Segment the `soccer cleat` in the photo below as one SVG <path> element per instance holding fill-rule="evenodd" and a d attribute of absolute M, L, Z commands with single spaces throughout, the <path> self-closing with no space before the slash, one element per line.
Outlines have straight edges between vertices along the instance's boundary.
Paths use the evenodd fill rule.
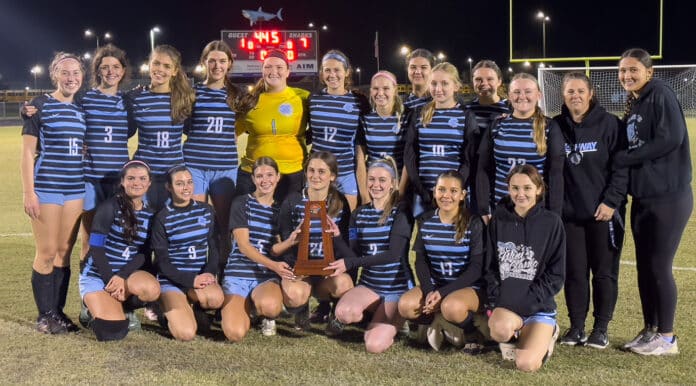
<path fill-rule="evenodd" d="M 335 315 L 331 314 L 330 314 L 327 322 L 326 329 L 325 331 L 328 336 L 335 336 L 340 335 L 343 331 L 345 327 L 345 325 L 341 322 L 336 319 Z"/>
<path fill-rule="evenodd" d="M 428 325 L 422 324 L 417 324 L 417 328 L 414 330 L 412 329 L 410 333 L 411 334 L 411 338 L 420 344 L 423 344 L 427 342 L 427 335 Z"/>
<path fill-rule="evenodd" d="M 679 354 L 677 341 L 677 337 L 673 336 L 671 342 L 667 342 L 662 334 L 656 332 L 647 342 L 633 346 L 629 349 L 635 353 L 648 356 L 658 356 L 675 355 Z"/>
<path fill-rule="evenodd" d="M 67 332 L 79 332 L 80 328 L 65 314 L 61 311 L 58 311 L 53 314 L 57 321 L 65 328 Z"/>
<path fill-rule="evenodd" d="M 126 317 L 128 321 L 128 330 L 131 332 L 135 331 L 139 331 L 142 329 L 141 322 L 137 315 L 136 315 L 134 311 L 130 311 L 132 312 L 126 312 Z"/>
<path fill-rule="evenodd" d="M 263 336 L 272 336 L 276 335 L 276 323 L 274 319 L 263 318 L 261 321 L 261 332 Z"/>
<path fill-rule="evenodd" d="M 328 301 L 320 301 L 316 308 L 314 310 L 309 317 L 309 322 L 314 323 L 323 323 L 328 322 L 330 311 L 331 313 L 331 303 Z"/>
<path fill-rule="evenodd" d="M 82 303 L 81 309 L 78 318 L 79 322 L 83 327 L 87 329 L 91 329 L 91 325 L 93 321 L 93 318 L 87 306 Z"/>
<path fill-rule="evenodd" d="M 63 334 L 68 332 L 65 326 L 58 320 L 57 315 L 55 315 L 53 311 L 50 311 L 45 313 L 38 316 L 36 323 L 36 331 L 47 334 Z"/>
<path fill-rule="evenodd" d="M 622 346 L 622 350 L 631 350 L 634 346 L 641 345 L 649 341 L 657 332 L 657 327 L 646 327 L 640 331 L 636 337 Z"/>
<path fill-rule="evenodd" d="M 584 345 L 588 339 L 583 329 L 574 327 L 571 327 L 566 331 L 560 341 L 561 345 L 580 346 Z"/>
<path fill-rule="evenodd" d="M 586 344 L 587 346 L 599 349 L 605 349 L 609 344 L 607 332 L 602 330 L 593 329 L 587 340 Z"/>
<path fill-rule="evenodd" d="M 543 363 L 545 363 L 549 360 L 553 353 L 555 346 L 555 344 L 559 336 L 559 329 L 557 324 L 555 324 L 554 327 L 553 333 L 550 341 L 549 344 L 547 352 L 543 359 Z"/>
<path fill-rule="evenodd" d="M 442 329 L 436 318 L 427 328 L 426 332 L 427 342 L 435 351 L 439 351 L 442 346 L 444 339 L 444 334 Z"/>
<path fill-rule="evenodd" d="M 516 357 L 516 351 L 517 345 L 515 340 L 514 342 L 500 343 L 499 342 L 499 347 L 503 360 L 511 361 L 515 361 Z"/>
<path fill-rule="evenodd" d="M 295 315 L 294 320 L 295 324 L 294 329 L 301 331 L 308 331 L 311 327 L 310 322 L 309 307 L 310 306 L 306 305 L 300 309 Z"/>

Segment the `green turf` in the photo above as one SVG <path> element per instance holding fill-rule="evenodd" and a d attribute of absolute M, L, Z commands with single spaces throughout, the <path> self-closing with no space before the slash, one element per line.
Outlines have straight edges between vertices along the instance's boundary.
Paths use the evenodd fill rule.
<path fill-rule="evenodd" d="M 618 346 L 635 335 L 642 323 L 636 285 L 633 248 L 629 234 L 622 258 L 619 299 L 614 321 L 610 325 L 611 346 L 605 350 L 558 346 L 550 362 L 535 374 L 524 374 L 514 370 L 495 353 L 472 357 L 454 350 L 436 353 L 401 339 L 386 354 L 372 355 L 365 353 L 360 330 L 350 329 L 339 339 L 329 339 L 321 334 L 322 324 L 312 333 L 296 333 L 291 329 L 289 320 L 279 320 L 279 336 L 267 338 L 255 330 L 240 344 L 226 343 L 217 329 L 212 336 L 187 343 L 174 342 L 161 328 L 144 322 L 144 331 L 130 335 L 122 342 L 98 343 L 91 332 L 85 331 L 77 335 L 47 336 L 34 332 L 33 325 L 36 314 L 30 284 L 31 263 L 34 251 L 29 222 L 22 210 L 19 168 L 20 130 L 15 128 L 0 128 L 0 181 L 5 181 L 0 187 L 0 237 L 3 265 L 0 283 L 0 366 L 0 384 L 105 384 L 109 383 L 188 384 L 480 384 L 488 383 L 595 384 L 696 384 L 694 365 L 696 326 L 696 242 L 694 216 L 690 222 L 674 265 L 692 270 L 674 270 L 679 292 L 676 326 L 681 354 L 670 358 L 647 358 L 619 351 Z M 72 279 L 66 313 L 76 320 L 79 306 L 76 275 Z M 561 329 L 568 327 L 563 297 L 557 296 Z M 691 121 L 689 126 L 696 130 L 696 121 Z M 76 262 L 72 271 L 77 272 Z"/>

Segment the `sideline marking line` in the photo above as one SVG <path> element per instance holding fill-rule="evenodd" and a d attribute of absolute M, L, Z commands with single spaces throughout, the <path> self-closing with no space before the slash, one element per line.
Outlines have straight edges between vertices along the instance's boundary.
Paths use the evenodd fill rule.
<path fill-rule="evenodd" d="M 672 269 L 676 271 L 689 271 L 696 272 L 696 267 L 681 267 L 673 266 Z M 620 264 L 627 265 L 636 266 L 636 262 L 632 261 L 626 261 L 622 260 L 621 259 Z"/>
<path fill-rule="evenodd" d="M 0 234 L 0 237 L 31 237 L 32 235 L 32 233 L 7 233 L 3 234 Z"/>

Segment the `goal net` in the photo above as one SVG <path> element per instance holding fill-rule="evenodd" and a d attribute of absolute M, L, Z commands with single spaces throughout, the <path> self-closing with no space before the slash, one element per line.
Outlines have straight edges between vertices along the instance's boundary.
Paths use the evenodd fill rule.
<path fill-rule="evenodd" d="M 654 67 L 654 76 L 663 80 L 674 90 L 686 117 L 696 117 L 696 65 L 660 65 Z M 626 92 L 618 82 L 618 70 L 616 66 L 608 66 L 606 67 L 589 67 L 589 76 L 594 86 L 596 101 L 610 112 L 619 115 L 623 115 L 626 98 Z M 586 72 L 586 67 L 547 67 L 538 69 L 538 78 L 542 93 L 541 107 L 546 114 L 552 117 L 559 114 L 563 103 L 562 90 L 562 79 L 565 73 L 573 71 Z"/>

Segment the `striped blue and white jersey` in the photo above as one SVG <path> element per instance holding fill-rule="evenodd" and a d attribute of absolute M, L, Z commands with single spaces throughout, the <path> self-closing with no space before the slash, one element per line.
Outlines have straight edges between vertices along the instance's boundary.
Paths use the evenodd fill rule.
<path fill-rule="evenodd" d="M 546 155 L 540 155 L 537 151 L 537 146 L 533 139 L 533 119 L 518 119 L 511 116 L 499 122 L 495 127 L 491 128 L 490 134 L 492 138 L 493 150 L 493 156 L 495 167 L 495 176 L 493 197 L 494 201 L 492 204 L 493 207 L 499 202 L 501 198 L 508 194 L 508 190 L 506 182 L 507 175 L 514 166 L 524 164 L 529 164 L 535 167 L 543 177 L 545 170 Z M 546 127 L 546 135 L 548 136 L 549 124 Z"/>
<path fill-rule="evenodd" d="M 86 128 L 84 113 L 81 107 L 73 103 L 64 103 L 47 94 L 33 99 L 30 104 L 38 109 L 37 113 L 25 121 L 22 131 L 22 135 L 29 135 L 37 137 L 37 155 L 34 168 L 34 188 L 36 192 L 55 193 L 70 195 L 84 193 L 83 144 Z"/>
<path fill-rule="evenodd" d="M 424 127 L 421 116 L 416 123 L 418 154 L 419 154 L 418 175 L 425 191 L 432 191 L 436 183 L 438 175 L 447 170 L 459 171 L 463 164 L 467 162 L 465 155 L 468 123 L 467 113 L 458 106 L 448 109 L 435 109 L 430 124 Z"/>
<path fill-rule="evenodd" d="M 409 93 L 403 100 L 403 104 L 405 109 L 413 110 L 414 111 L 420 108 L 433 99 L 427 93 L 424 97 L 419 97 L 412 93 Z"/>
<path fill-rule="evenodd" d="M 119 92 L 115 95 L 105 94 L 94 88 L 85 93 L 78 102 L 85 112 L 87 130 L 85 136 L 86 151 L 83 164 L 86 179 L 100 180 L 106 177 L 117 178 L 123 165 L 129 160 L 128 147 L 128 138 L 132 135 L 129 131 L 127 110 L 124 101 L 124 94 Z"/>
<path fill-rule="evenodd" d="M 292 232 L 304 221 L 306 204 L 309 200 L 305 189 L 301 193 L 297 192 L 290 193 L 284 201 L 281 206 L 278 223 L 281 237 L 284 240 L 288 238 Z M 313 219 L 310 223 L 309 259 L 323 259 L 323 244 L 321 224 L 319 219 Z M 344 242 L 348 243 L 348 238 L 350 218 L 350 208 L 343 194 L 338 193 L 342 204 L 342 209 L 337 215 L 332 218 L 340 230 Z M 292 252 L 284 257 L 285 261 L 292 265 L 295 261 L 297 256 L 297 249 L 295 246 Z M 327 201 L 327 212 L 331 204 Z"/>
<path fill-rule="evenodd" d="M 137 89 L 127 93 L 126 99 L 130 118 L 138 129 L 138 147 L 133 158 L 145 162 L 149 165 L 154 176 L 164 176 L 170 168 L 183 163 L 182 140 L 184 123 L 173 123 L 171 116 L 171 93 L 155 93 L 147 89 Z"/>
<path fill-rule="evenodd" d="M 358 142 L 365 146 L 368 159 L 380 159 L 390 155 L 396 162 L 398 171 L 401 171 L 403 164 L 403 156 L 405 143 L 404 130 L 401 124 L 401 117 L 395 115 L 384 118 L 380 116 L 377 112 L 373 111 L 363 117 L 363 123 Z"/>
<path fill-rule="evenodd" d="M 187 166 L 203 170 L 227 170 L 237 168 L 238 163 L 237 147 L 235 129 L 236 113 L 230 109 L 226 101 L 227 97 L 227 89 L 211 89 L 202 84 L 195 87 L 196 96 L 189 127 L 186 131 L 187 139 L 183 146 L 184 159 Z"/>
<path fill-rule="evenodd" d="M 211 207 L 206 203 L 192 200 L 186 207 L 175 207 L 169 201 L 154 219 L 152 234 L 152 247 L 155 253 L 159 270 L 158 279 L 161 285 L 169 284 L 185 288 L 192 288 L 195 277 L 204 272 L 215 274 L 217 270 L 218 253 L 215 232 L 214 216 Z"/>
<path fill-rule="evenodd" d="M 361 121 L 361 117 L 367 110 L 368 103 L 366 98 L 362 95 L 351 92 L 344 95 L 331 95 L 324 91 L 312 95 L 309 100 L 309 121 L 311 134 L 312 152 L 325 151 L 331 152 L 337 157 L 339 177 L 355 173 L 355 153 L 356 137 Z"/>
<path fill-rule="evenodd" d="M 101 247 L 112 272 L 103 273 L 99 271 L 98 266 L 94 260 L 95 249 L 100 247 L 91 245 L 86 266 L 82 274 L 89 276 L 105 279 L 105 285 L 108 280 L 105 276 L 118 273 L 139 254 L 146 255 L 151 224 L 154 217 L 154 212 L 146 206 L 135 212 L 137 220 L 137 235 L 132 241 L 127 241 L 122 224 L 122 213 L 117 204 L 116 198 L 112 197 L 108 199 L 98 207 L 91 228 L 91 240 L 103 240 Z M 141 267 L 133 267 L 132 271 Z"/>
<path fill-rule="evenodd" d="M 393 232 L 404 232 L 410 236 L 411 225 L 402 218 L 399 224 L 403 229 L 395 229 L 398 216 L 407 216 L 394 207 L 383 225 L 378 224 L 383 211 L 375 209 L 371 204 L 360 206 L 353 214 L 351 221 L 351 245 L 356 238 L 360 259 L 366 259 L 384 253 L 399 253 L 390 250 L 391 237 Z M 407 291 L 413 282 L 412 274 L 408 264 L 408 236 L 402 239 L 405 245 L 402 251 L 402 256 L 392 256 L 392 262 L 367 266 L 363 267 L 358 283 L 381 294 L 401 294 Z"/>
<path fill-rule="evenodd" d="M 471 250 L 471 230 L 467 229 L 462 239 L 455 242 L 456 229 L 454 224 L 444 224 L 439 217 L 439 210 L 435 210 L 430 217 L 426 215 L 420 223 L 416 242 L 414 246 L 414 251 L 425 258 L 428 266 L 431 278 L 431 284 L 437 289 L 455 280 L 466 270 L 469 263 Z"/>
<path fill-rule="evenodd" d="M 233 232 L 235 229 L 246 228 L 249 232 L 249 243 L 257 249 L 259 253 L 271 259 L 276 260 L 271 253 L 271 246 L 275 244 L 278 233 L 277 224 L 277 218 L 279 209 L 276 205 L 264 206 L 251 194 L 238 197 L 233 201 L 230 212 L 230 228 Z M 232 249 L 225 268 L 225 277 L 231 277 L 263 281 L 273 278 L 278 278 L 277 274 L 261 264 L 255 262 L 242 253 L 236 240 L 233 240 Z"/>
<path fill-rule="evenodd" d="M 512 110 L 510 103 L 507 99 L 503 99 L 491 105 L 483 105 L 479 103 L 479 98 L 474 99 L 464 107 L 470 110 L 475 114 L 478 128 L 478 133 L 481 134 L 488 130 L 494 120 L 504 114 L 511 114 Z"/>

